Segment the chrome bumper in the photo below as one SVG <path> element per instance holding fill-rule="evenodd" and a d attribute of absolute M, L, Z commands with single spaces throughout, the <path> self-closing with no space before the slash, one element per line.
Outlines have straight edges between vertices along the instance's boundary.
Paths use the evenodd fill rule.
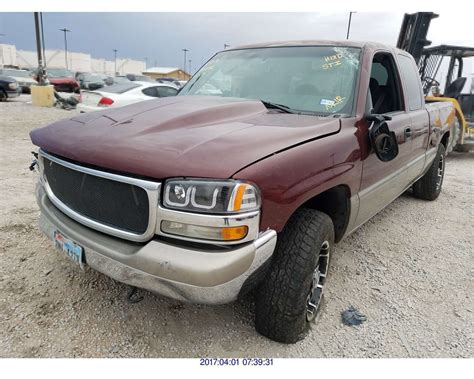
<path fill-rule="evenodd" d="M 253 242 L 237 247 L 230 246 L 217 249 L 191 248 L 153 239 L 143 245 L 110 236 L 85 227 L 59 211 L 49 200 L 42 185 L 38 183 L 36 190 L 37 201 L 41 210 L 40 228 L 51 240 L 56 229 L 83 247 L 87 265 L 121 282 L 149 290 L 158 294 L 183 301 L 206 304 L 223 304 L 236 300 L 242 287 L 247 279 L 272 256 L 276 244 L 277 236 L 275 230 L 269 230 L 263 233 Z"/>

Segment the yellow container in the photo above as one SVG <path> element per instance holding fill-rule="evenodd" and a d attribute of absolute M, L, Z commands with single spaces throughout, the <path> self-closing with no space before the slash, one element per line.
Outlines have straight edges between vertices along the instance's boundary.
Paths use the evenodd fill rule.
<path fill-rule="evenodd" d="M 54 91 L 54 87 L 51 85 L 43 86 L 35 85 L 31 87 L 31 94 L 32 104 L 36 106 L 47 107 L 53 107 L 55 102 Z"/>

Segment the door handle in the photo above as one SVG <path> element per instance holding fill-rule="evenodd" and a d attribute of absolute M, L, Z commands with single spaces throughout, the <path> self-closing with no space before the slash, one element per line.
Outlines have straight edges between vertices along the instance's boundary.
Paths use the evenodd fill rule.
<path fill-rule="evenodd" d="M 405 129 L 404 132 L 405 137 L 407 138 L 411 137 L 413 133 L 410 127 L 409 127 Z"/>

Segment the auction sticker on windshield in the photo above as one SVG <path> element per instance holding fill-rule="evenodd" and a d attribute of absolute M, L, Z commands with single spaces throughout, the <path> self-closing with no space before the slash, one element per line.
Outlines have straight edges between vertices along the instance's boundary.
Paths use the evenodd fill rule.
<path fill-rule="evenodd" d="M 79 265 L 84 270 L 84 255 L 83 253 L 84 249 L 79 245 L 73 241 L 67 238 L 62 234 L 58 231 L 55 231 L 53 236 L 54 240 L 55 247 L 60 251 L 66 254 L 71 260 Z"/>

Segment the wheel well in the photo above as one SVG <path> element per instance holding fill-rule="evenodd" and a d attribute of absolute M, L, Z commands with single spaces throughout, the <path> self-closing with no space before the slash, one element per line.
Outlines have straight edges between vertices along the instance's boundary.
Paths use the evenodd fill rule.
<path fill-rule="evenodd" d="M 302 205 L 302 207 L 318 210 L 329 215 L 333 222 L 335 233 L 335 241 L 337 242 L 342 238 L 347 226 L 350 214 L 350 189 L 344 185 L 339 185 L 323 192 L 312 198 Z"/>
<path fill-rule="evenodd" d="M 441 144 L 443 144 L 446 149 L 448 146 L 448 142 L 450 133 L 448 130 L 443 136 L 441 140 Z"/>

